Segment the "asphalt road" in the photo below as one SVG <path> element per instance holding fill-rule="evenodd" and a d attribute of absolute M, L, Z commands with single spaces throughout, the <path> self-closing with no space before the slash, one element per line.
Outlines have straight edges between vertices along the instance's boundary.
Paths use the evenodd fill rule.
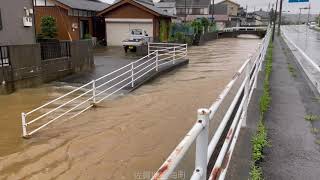
<path fill-rule="evenodd" d="M 291 40 L 302 50 L 317 64 L 320 66 L 320 58 L 319 54 L 320 44 L 320 32 L 310 29 L 306 26 L 304 25 L 300 25 L 302 26 L 286 26 L 282 29 L 287 36 Z"/>

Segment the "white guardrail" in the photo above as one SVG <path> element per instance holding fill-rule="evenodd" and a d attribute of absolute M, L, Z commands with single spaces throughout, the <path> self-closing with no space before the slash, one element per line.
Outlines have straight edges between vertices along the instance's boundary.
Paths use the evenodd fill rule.
<path fill-rule="evenodd" d="M 163 66 L 169 63 L 176 63 L 174 62 L 187 56 L 187 44 L 159 43 L 148 43 L 148 55 L 142 58 L 105 75 L 71 91 L 45 104 L 26 113 L 22 112 L 22 127 L 23 137 L 27 137 L 32 135 L 55 121 L 62 118 L 66 119 L 70 119 L 75 117 L 94 106 L 96 104 L 110 97 L 121 90 L 131 86 L 132 89 L 138 81 L 146 76 L 150 71 L 158 71 Z"/>
<path fill-rule="evenodd" d="M 283 34 L 284 39 L 289 46 L 291 44 L 302 56 L 313 68 L 312 70 L 309 69 L 305 67 L 305 65 L 297 57 L 297 60 L 300 65 L 306 74 L 309 79 L 315 87 L 320 94 L 320 79 L 314 76 L 314 72 L 320 73 L 320 69 L 319 65 L 314 62 L 314 60 L 313 60 L 300 48 L 289 38 L 284 30 L 281 31 L 281 32 L 282 36 Z M 310 71 L 314 70 L 313 71 L 313 72 Z M 283 29 L 283 27 L 281 28 Z"/>
<path fill-rule="evenodd" d="M 266 31 L 268 27 L 233 27 L 229 28 L 225 28 L 224 27 L 223 32 L 227 32 L 242 31 Z"/>
<path fill-rule="evenodd" d="M 271 30 L 269 28 L 265 37 L 260 45 L 256 54 L 247 60 L 238 71 L 209 109 L 199 109 L 197 120 L 195 124 L 170 155 L 154 175 L 151 179 L 156 180 L 170 179 L 170 176 L 173 172 L 193 143 L 196 141 L 195 164 L 195 169 L 191 178 L 193 180 L 207 180 L 207 170 L 209 161 L 223 133 L 226 129 L 226 126 L 230 119 L 232 122 L 220 151 L 209 178 L 210 180 L 223 179 L 225 178 L 232 154 L 234 150 L 241 127 L 246 125 L 246 116 L 248 105 L 254 89 L 256 87 L 258 75 L 262 68 L 262 64 L 265 58 L 271 35 Z M 214 134 L 210 142 L 209 141 L 209 124 L 220 106 L 238 79 L 241 80 L 240 76 L 243 72 L 245 76 L 236 94 L 217 129 Z M 237 111 L 235 116 L 232 120 L 231 118 L 233 111 Z M 236 105 L 240 99 L 240 106 Z"/>

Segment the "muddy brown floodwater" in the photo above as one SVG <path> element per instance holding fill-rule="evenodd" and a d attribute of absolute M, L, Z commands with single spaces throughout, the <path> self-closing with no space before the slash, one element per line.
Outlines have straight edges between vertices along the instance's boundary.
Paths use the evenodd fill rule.
<path fill-rule="evenodd" d="M 77 118 L 64 122 L 60 121 L 51 125 L 37 134 L 32 139 L 23 140 L 19 137 L 21 133 L 20 116 L 21 111 L 40 104 L 53 97 L 61 94 L 61 89 L 54 87 L 46 87 L 23 90 L 8 96 L 0 96 L 1 132 L 0 151 L 2 155 L 0 159 L 0 179 L 105 179 L 115 180 L 120 179 L 147 179 L 162 163 L 191 127 L 196 120 L 196 112 L 198 108 L 210 106 L 232 77 L 236 71 L 248 57 L 248 53 L 253 53 L 257 47 L 260 39 L 246 37 L 234 39 L 222 39 L 210 42 L 203 46 L 189 48 L 189 54 L 190 64 L 167 74 L 143 86 L 132 93 L 115 99 L 103 102 L 98 108 L 87 111 Z"/>

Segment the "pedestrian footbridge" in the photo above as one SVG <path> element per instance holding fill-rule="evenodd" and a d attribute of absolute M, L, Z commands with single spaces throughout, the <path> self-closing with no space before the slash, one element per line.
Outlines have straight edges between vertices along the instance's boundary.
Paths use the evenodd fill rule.
<path fill-rule="evenodd" d="M 267 27 L 233 27 L 231 28 L 226 28 L 219 32 L 219 36 L 224 37 L 236 37 L 243 34 L 249 34 L 256 35 L 262 38 L 265 37 L 267 31 Z"/>

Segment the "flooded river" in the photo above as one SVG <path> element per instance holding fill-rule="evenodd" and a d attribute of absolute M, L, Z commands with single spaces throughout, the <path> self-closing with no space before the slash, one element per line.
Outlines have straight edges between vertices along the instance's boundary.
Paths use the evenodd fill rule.
<path fill-rule="evenodd" d="M 48 99 L 51 99 L 68 90 L 63 86 L 48 85 L 40 88 L 21 90 L 9 96 L 0 96 L 1 131 L 0 146 L 0 179 L 109 179 L 113 180 L 122 179 L 148 179 L 157 169 L 196 121 L 196 111 L 199 107 L 209 107 L 247 58 L 249 53 L 253 53 L 261 40 L 254 38 L 245 37 L 234 39 L 222 39 L 210 42 L 203 46 L 191 47 L 188 54 L 190 64 L 160 77 L 131 93 L 113 100 L 103 102 L 98 108 L 87 111 L 77 118 L 67 121 L 54 123 L 34 136 L 32 139 L 26 140 L 21 139 L 20 113 L 43 103 Z M 183 170 L 179 174 L 186 176 Z"/>

